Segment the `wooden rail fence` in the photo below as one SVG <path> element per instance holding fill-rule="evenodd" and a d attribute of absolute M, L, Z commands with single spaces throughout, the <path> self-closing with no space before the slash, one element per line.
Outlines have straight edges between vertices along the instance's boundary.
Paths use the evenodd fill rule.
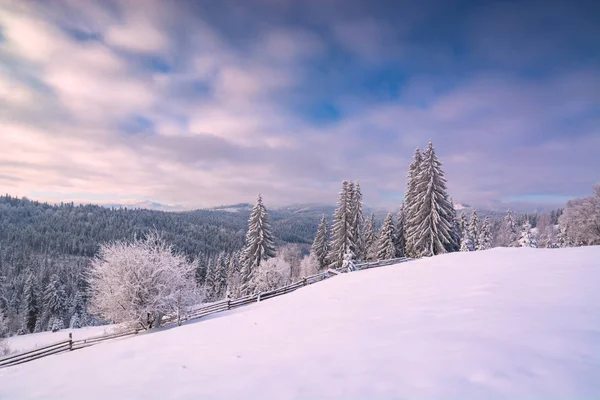
<path fill-rule="evenodd" d="M 345 267 L 325 271 L 302 279 L 289 285 L 273 290 L 239 298 L 222 300 L 200 308 L 188 313 L 184 317 L 170 316 L 164 317 L 160 326 L 167 326 L 201 318 L 212 314 L 234 309 L 289 293 L 309 284 L 313 284 L 348 271 Z M 72 340 L 72 334 L 68 333 L 70 339 L 32 350 L 0 358 L 0 368 L 12 366 L 31 361 L 51 355 L 80 349 L 95 345 L 106 341 L 138 334 L 139 330 L 130 330 L 132 331 L 121 332 L 78 340 Z M 393 259 L 357 264 L 353 265 L 353 269 L 357 271 L 367 269 L 385 266 L 410 261 L 411 259 L 403 257 Z"/>

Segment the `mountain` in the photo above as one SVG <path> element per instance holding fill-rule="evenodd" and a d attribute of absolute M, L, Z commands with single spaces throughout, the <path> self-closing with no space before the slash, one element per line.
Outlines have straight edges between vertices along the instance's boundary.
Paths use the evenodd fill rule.
<path fill-rule="evenodd" d="M 184 211 L 188 210 L 187 208 L 179 205 L 169 205 L 151 201 L 145 200 L 140 201 L 135 201 L 119 203 L 113 203 L 99 204 L 103 207 L 121 209 L 125 208 L 132 209 L 142 209 L 162 211 Z"/>

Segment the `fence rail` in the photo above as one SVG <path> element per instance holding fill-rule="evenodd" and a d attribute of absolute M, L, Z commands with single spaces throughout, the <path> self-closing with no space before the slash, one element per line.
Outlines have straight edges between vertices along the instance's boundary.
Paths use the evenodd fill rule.
<path fill-rule="evenodd" d="M 269 291 L 251 295 L 236 299 L 227 299 L 213 303 L 190 312 L 183 316 L 167 316 L 161 321 L 163 326 L 176 324 L 180 325 L 184 321 L 199 319 L 212 314 L 234 309 L 289 293 L 307 285 L 312 284 L 349 271 L 356 271 L 385 266 L 410 261 L 411 259 L 404 257 L 358 264 L 349 267 L 343 267 L 336 269 L 332 269 L 310 276 L 286 286 Z M 73 341 L 69 332 L 69 340 L 59 342 L 33 350 L 6 357 L 0 359 L 0 368 L 11 366 L 35 360 L 46 356 L 80 349 L 98 344 L 106 341 L 137 334 L 139 330 L 128 331 L 104 335 Z"/>

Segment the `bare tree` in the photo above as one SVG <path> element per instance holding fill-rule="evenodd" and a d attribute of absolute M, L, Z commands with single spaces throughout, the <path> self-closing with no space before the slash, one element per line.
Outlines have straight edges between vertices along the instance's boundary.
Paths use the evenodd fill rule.
<path fill-rule="evenodd" d="M 188 261 L 185 256 L 175 253 L 171 245 L 167 244 L 158 233 L 152 232 L 143 239 L 136 238 L 133 242 L 120 241 L 102 245 L 98 254 L 92 263 L 90 278 L 92 309 L 103 317 L 118 323 L 127 322 L 135 322 L 145 329 L 159 326 L 163 316 L 170 313 L 179 316 L 188 307 L 200 301 L 199 292 L 194 281 L 195 263 Z"/>

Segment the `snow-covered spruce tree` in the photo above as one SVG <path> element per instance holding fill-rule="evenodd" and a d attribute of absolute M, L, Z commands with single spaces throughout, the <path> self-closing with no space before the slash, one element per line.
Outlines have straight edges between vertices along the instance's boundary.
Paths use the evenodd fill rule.
<path fill-rule="evenodd" d="M 522 247 L 531 247 L 535 248 L 537 247 L 537 243 L 535 238 L 531 230 L 531 225 L 528 220 L 525 220 L 525 221 L 522 228 L 520 240 L 519 238 L 519 246 Z"/>
<path fill-rule="evenodd" d="M 4 314 L 3 310 L 0 307 L 0 340 L 8 334 L 8 321 Z"/>
<path fill-rule="evenodd" d="M 517 227 L 511 211 L 509 208 L 504 219 L 503 230 L 503 239 L 504 243 L 503 244 L 509 247 L 514 247 L 518 245 L 517 241 L 518 237 Z"/>
<path fill-rule="evenodd" d="M 207 263 L 207 267 L 205 278 L 204 287 L 204 291 L 207 301 L 212 301 L 216 299 L 217 295 L 217 285 L 218 263 L 216 258 L 210 258 Z"/>
<path fill-rule="evenodd" d="M 263 203 L 261 195 L 259 194 L 255 205 L 249 218 L 249 227 L 246 235 L 245 246 L 242 255 L 242 262 L 240 275 L 242 284 L 241 289 L 242 295 L 247 295 L 252 294 L 255 290 L 255 276 L 261 263 L 270 258 L 275 256 L 274 238 L 272 233 L 266 208 Z"/>
<path fill-rule="evenodd" d="M 315 238 L 311 247 L 311 253 L 317 261 L 319 270 L 324 270 L 327 266 L 328 242 L 328 236 L 326 220 L 324 215 L 323 215 L 319 224 Z"/>
<path fill-rule="evenodd" d="M 377 238 L 375 224 L 375 216 L 372 212 L 370 217 L 365 223 L 364 235 L 365 237 L 366 261 L 373 261 L 376 259 L 377 247 Z"/>
<path fill-rule="evenodd" d="M 466 215 L 467 214 L 462 213 L 460 219 L 459 226 L 461 234 L 461 238 L 464 236 L 463 233 L 466 230 L 468 230 L 468 221 Z"/>
<path fill-rule="evenodd" d="M 477 212 L 474 210 L 472 213 L 469 223 L 469 234 L 473 243 L 474 248 L 476 251 L 479 247 L 479 239 L 480 233 L 479 220 Z"/>
<path fill-rule="evenodd" d="M 159 233 L 149 232 L 144 239 L 136 238 L 131 242 L 119 241 L 101 245 L 98 254 L 92 262 L 90 274 L 91 309 L 107 320 L 119 323 L 135 323 L 144 329 L 148 329 L 160 326 L 162 316 L 169 313 L 180 315 L 190 306 L 200 301 L 199 294 L 194 277 L 196 266 L 183 255 L 175 253 L 172 246 L 165 241 Z"/>
<path fill-rule="evenodd" d="M 64 328 L 63 316 L 65 311 L 66 298 L 63 286 L 58 275 L 54 274 L 50 278 L 49 282 L 45 288 L 43 296 L 45 308 L 45 314 L 48 319 L 48 330 L 56 331 Z"/>
<path fill-rule="evenodd" d="M 377 252 L 377 260 L 385 260 L 395 258 L 396 253 L 395 238 L 395 231 L 392 213 L 388 213 L 380 230 L 378 239 Z"/>
<path fill-rule="evenodd" d="M 231 298 L 238 298 L 240 295 L 241 282 L 240 281 L 240 261 L 239 263 L 240 253 L 235 251 L 229 258 L 228 266 L 227 271 L 227 284 L 226 297 Z"/>
<path fill-rule="evenodd" d="M 362 199 L 362 194 L 359 182 L 356 182 L 351 188 L 352 192 L 351 197 L 351 236 L 353 245 L 351 249 L 355 260 L 359 262 L 364 260 L 366 256 L 365 242 L 363 229 L 364 221 Z"/>
<path fill-rule="evenodd" d="M 39 311 L 37 299 L 37 292 L 33 275 L 32 273 L 28 273 L 24 286 L 22 301 L 22 313 L 24 317 L 23 324 L 24 330 L 29 333 L 34 333 L 37 322 Z"/>
<path fill-rule="evenodd" d="M 405 234 L 404 236 L 406 218 L 405 215 L 405 206 L 403 202 L 397 215 L 397 222 L 395 230 L 395 237 L 396 257 L 405 257 Z"/>
<path fill-rule="evenodd" d="M 224 297 L 226 293 L 227 287 L 227 278 L 228 260 L 227 255 L 222 251 L 217 258 L 216 279 L 216 289 L 215 291 L 216 295 L 216 299 L 220 299 Z"/>
<path fill-rule="evenodd" d="M 461 237 L 461 242 L 460 251 L 462 252 L 466 252 L 473 251 L 474 247 L 469 233 L 467 229 L 465 228 Z"/>
<path fill-rule="evenodd" d="M 352 194 L 350 190 L 352 186 L 349 181 L 343 181 L 342 185 L 342 189 L 339 196 L 338 206 L 333 215 L 333 225 L 331 231 L 331 241 L 329 246 L 328 263 L 329 268 L 337 269 L 341 267 L 344 259 L 344 255 L 349 251 L 352 252 L 353 245 L 352 230 L 352 219 L 351 208 Z"/>
<path fill-rule="evenodd" d="M 70 311 L 71 317 L 69 323 L 69 328 L 80 328 L 85 325 L 86 321 L 85 309 L 83 299 L 83 297 L 80 292 L 77 292 L 74 297 L 72 303 Z"/>
<path fill-rule="evenodd" d="M 448 251 L 459 251 L 461 242 L 462 235 L 462 231 L 460 226 L 460 222 L 452 199 L 450 199 L 451 210 L 452 232 L 454 247 Z"/>
<path fill-rule="evenodd" d="M 557 243 L 558 247 L 562 248 L 567 247 L 567 242 L 566 227 L 562 226 L 559 226 L 559 230 L 557 236 Z"/>
<path fill-rule="evenodd" d="M 419 257 L 435 255 L 453 251 L 457 248 L 453 232 L 453 210 L 446 189 L 446 181 L 439 161 L 436 156 L 432 141 L 424 151 L 419 173 L 416 179 L 416 197 L 415 201 L 416 211 L 411 217 L 412 218 L 408 223 L 413 231 L 411 235 L 413 239 L 412 250 Z"/>
<path fill-rule="evenodd" d="M 418 255 L 415 247 L 415 243 L 418 233 L 416 224 L 418 221 L 417 215 L 419 206 L 417 185 L 418 181 L 418 176 L 421 169 L 422 155 L 419 148 L 414 151 L 413 160 L 410 165 L 407 176 L 407 187 L 405 195 L 405 213 L 406 217 L 405 224 L 405 252 L 408 257 L 417 257 Z"/>
<path fill-rule="evenodd" d="M 486 250 L 492 248 L 492 235 L 490 226 L 490 222 L 488 217 L 486 217 L 483 222 L 481 226 L 480 233 L 477 250 Z"/>

